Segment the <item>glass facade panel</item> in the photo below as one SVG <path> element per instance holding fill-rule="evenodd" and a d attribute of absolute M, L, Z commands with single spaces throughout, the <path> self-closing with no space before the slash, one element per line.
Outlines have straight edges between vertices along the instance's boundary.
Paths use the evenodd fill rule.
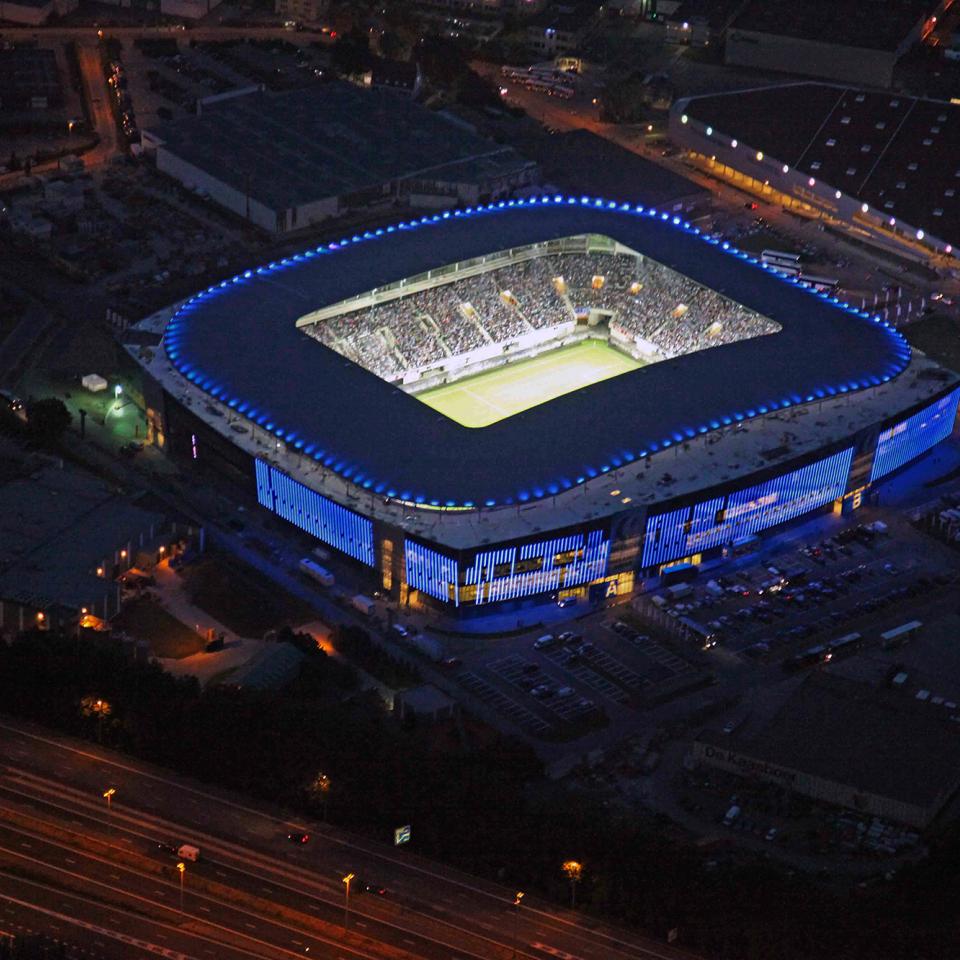
<path fill-rule="evenodd" d="M 375 566 L 375 556 L 372 521 L 324 497 L 261 460 L 257 459 L 255 465 L 257 496 L 260 504 L 326 544 L 370 566 Z"/>
<path fill-rule="evenodd" d="M 650 567 L 736 541 L 819 508 L 841 496 L 845 491 L 854 449 L 850 448 L 802 468 L 736 492 L 664 513 L 651 515 L 647 520 L 641 566 Z"/>
<path fill-rule="evenodd" d="M 950 435 L 956 418 L 960 392 L 960 387 L 916 414 L 880 434 L 875 454 L 870 478 L 871 482 L 878 480 L 919 456 Z"/>

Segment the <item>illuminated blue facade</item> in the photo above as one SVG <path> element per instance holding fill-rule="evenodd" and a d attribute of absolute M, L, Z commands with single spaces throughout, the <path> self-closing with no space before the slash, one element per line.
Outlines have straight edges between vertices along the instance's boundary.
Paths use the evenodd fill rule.
<path fill-rule="evenodd" d="M 405 542 L 405 559 L 406 581 L 409 588 L 418 590 L 436 599 L 459 606 L 459 566 L 457 560 L 407 538 Z"/>
<path fill-rule="evenodd" d="M 600 529 L 522 545 L 506 546 L 477 553 L 471 564 L 465 565 L 461 583 L 461 566 L 458 560 L 409 539 L 405 540 L 405 567 L 408 586 L 444 602 L 457 606 L 470 601 L 480 604 L 507 601 L 587 584 L 606 575 L 610 544 L 608 535 Z"/>
<path fill-rule="evenodd" d="M 603 530 L 594 530 L 585 534 L 581 533 L 518 546 L 506 546 L 476 554 L 473 564 L 466 569 L 464 579 L 465 592 L 474 593 L 477 604 L 509 600 L 581 585 L 606 576 L 610 544 L 608 535 Z"/>
<path fill-rule="evenodd" d="M 642 566 L 649 567 L 731 543 L 819 508 L 844 495 L 854 451 L 852 447 L 811 464 L 757 485 L 648 518 L 644 538 Z"/>
<path fill-rule="evenodd" d="M 880 434 L 873 463 L 870 480 L 873 482 L 883 477 L 924 453 L 951 434 L 956 417 L 960 392 L 959 388 L 912 416 Z"/>
<path fill-rule="evenodd" d="M 258 501 L 263 506 L 328 545 L 371 567 L 375 566 L 375 556 L 372 521 L 324 497 L 261 460 L 255 459 L 255 471 Z"/>

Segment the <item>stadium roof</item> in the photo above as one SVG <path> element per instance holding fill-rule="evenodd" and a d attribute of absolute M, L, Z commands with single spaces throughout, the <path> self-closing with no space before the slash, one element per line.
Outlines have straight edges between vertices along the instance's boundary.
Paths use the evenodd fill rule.
<path fill-rule="evenodd" d="M 936 0 L 876 0 L 867 4 L 859 0 L 790 0 L 750 0 L 734 22 L 732 28 L 773 34 L 845 46 L 895 51 L 920 21 L 937 8 Z"/>
<path fill-rule="evenodd" d="M 272 209 L 288 209 L 327 197 L 341 196 L 400 179 L 414 177 L 460 183 L 465 176 L 498 176 L 530 164 L 512 149 L 483 138 L 467 126 L 381 88 L 361 89 L 349 83 L 333 82 L 280 93 L 254 92 L 205 104 L 202 114 L 156 126 L 149 133 L 164 149 L 237 190 L 253 197 Z"/>
<path fill-rule="evenodd" d="M 796 285 L 676 217 L 606 201 L 560 197 L 498 203 L 473 210 L 450 212 L 359 235 L 244 273 L 212 287 L 183 304 L 166 327 L 166 355 L 184 377 L 289 445 L 363 488 L 390 497 L 438 506 L 487 506 L 546 498 L 622 465 L 711 430 L 791 406 L 874 386 L 897 376 L 910 362 L 910 348 L 901 336 L 878 319 Z M 588 387 L 478 430 L 463 427 L 297 330 L 295 321 L 310 311 L 441 265 L 517 246 L 586 233 L 603 234 L 777 321 L 783 329 L 778 333 L 663 361 Z"/>
<path fill-rule="evenodd" d="M 731 748 L 761 760 L 906 803 L 927 807 L 943 803 L 960 783 L 960 730 L 932 706 L 911 701 L 898 692 L 882 691 L 837 675 L 816 672 L 809 675 L 779 711 L 759 732 L 729 735 L 711 731 L 700 736 L 700 740 Z"/>
<path fill-rule="evenodd" d="M 960 140 L 960 106 L 945 102 L 817 83 L 799 83 L 690 99 L 685 111 L 697 120 L 758 150 L 870 204 L 875 209 L 960 247 L 960 158 L 955 147 Z"/>

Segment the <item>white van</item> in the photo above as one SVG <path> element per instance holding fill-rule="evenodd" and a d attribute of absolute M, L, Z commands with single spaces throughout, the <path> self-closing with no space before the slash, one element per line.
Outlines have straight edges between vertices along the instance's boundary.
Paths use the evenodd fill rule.
<path fill-rule="evenodd" d="M 177 848 L 177 856 L 182 860 L 186 860 L 196 862 L 200 860 L 200 849 L 194 845 L 184 844 Z"/>

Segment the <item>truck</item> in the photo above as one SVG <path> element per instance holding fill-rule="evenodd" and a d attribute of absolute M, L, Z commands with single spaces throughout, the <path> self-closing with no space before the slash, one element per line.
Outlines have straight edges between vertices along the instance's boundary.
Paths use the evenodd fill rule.
<path fill-rule="evenodd" d="M 196 846 L 189 844 L 181 844 L 176 851 L 177 855 L 180 860 L 186 860 L 196 862 L 200 860 L 200 849 Z"/>
<path fill-rule="evenodd" d="M 406 638 L 405 643 L 434 663 L 440 663 L 444 658 L 444 652 L 440 642 L 436 639 L 425 634 L 419 633 L 415 633 Z"/>
<path fill-rule="evenodd" d="M 678 583 L 666 588 L 665 594 L 672 603 L 683 599 L 693 594 L 693 587 L 688 583 Z"/>
<path fill-rule="evenodd" d="M 331 572 L 312 559 L 308 558 L 302 558 L 299 564 L 300 572 L 321 584 L 322 586 L 329 587 L 335 583 L 335 577 Z"/>
<path fill-rule="evenodd" d="M 354 609 L 366 616 L 372 616 L 375 610 L 375 602 L 370 598 L 361 594 L 357 594 L 352 597 L 350 602 Z"/>

